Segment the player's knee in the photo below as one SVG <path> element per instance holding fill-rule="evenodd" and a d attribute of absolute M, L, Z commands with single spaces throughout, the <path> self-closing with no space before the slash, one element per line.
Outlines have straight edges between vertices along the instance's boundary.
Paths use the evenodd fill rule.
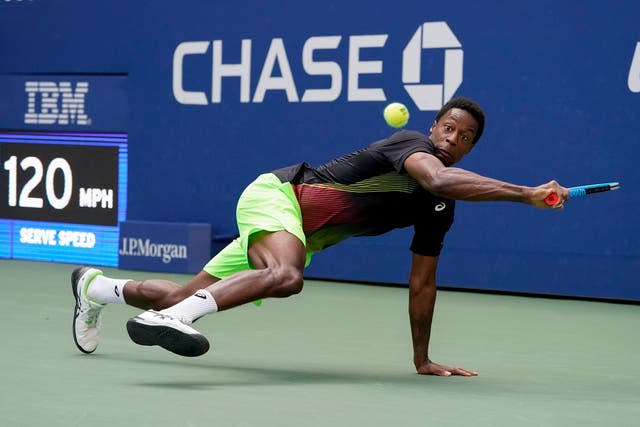
<path fill-rule="evenodd" d="M 284 297 L 300 293 L 303 288 L 303 274 L 298 268 L 286 266 L 288 267 L 280 267 L 272 269 L 272 272 L 276 286 L 278 296 Z"/>

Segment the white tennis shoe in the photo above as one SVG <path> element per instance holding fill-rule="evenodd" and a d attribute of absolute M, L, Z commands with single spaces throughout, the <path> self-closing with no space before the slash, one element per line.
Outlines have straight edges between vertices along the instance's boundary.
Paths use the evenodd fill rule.
<path fill-rule="evenodd" d="M 93 353 L 98 346 L 101 323 L 100 319 L 102 309 L 107 305 L 93 302 L 88 299 L 87 294 L 88 286 L 95 277 L 102 274 L 103 271 L 88 267 L 81 267 L 76 269 L 72 272 L 71 279 L 72 290 L 75 298 L 75 305 L 72 330 L 74 341 L 79 350 L 85 353 Z"/>
<path fill-rule="evenodd" d="M 190 357 L 200 356 L 208 351 L 210 347 L 207 338 L 178 318 L 176 317 L 152 310 L 148 310 L 128 320 L 127 325 L 127 330 L 130 337 L 134 342 L 140 345 L 150 346 L 157 345 L 178 355 Z"/>

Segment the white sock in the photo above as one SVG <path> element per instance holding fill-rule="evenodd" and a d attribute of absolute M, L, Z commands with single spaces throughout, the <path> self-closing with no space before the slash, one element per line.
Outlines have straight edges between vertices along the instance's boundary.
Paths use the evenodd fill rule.
<path fill-rule="evenodd" d="M 205 289 L 200 289 L 195 294 L 168 308 L 160 311 L 161 313 L 176 317 L 186 324 L 190 324 L 199 318 L 207 314 L 213 313 L 218 311 L 218 307 L 216 302 L 212 295 Z"/>
<path fill-rule="evenodd" d="M 126 283 L 130 281 L 130 279 L 114 279 L 106 277 L 102 275 L 98 275 L 89 283 L 87 294 L 88 298 L 92 301 L 104 304 L 107 303 L 116 303 L 125 304 L 123 288 Z"/>

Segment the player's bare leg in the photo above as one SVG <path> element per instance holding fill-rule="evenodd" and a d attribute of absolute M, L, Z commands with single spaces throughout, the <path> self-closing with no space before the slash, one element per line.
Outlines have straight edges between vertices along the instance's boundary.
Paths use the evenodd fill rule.
<path fill-rule="evenodd" d="M 254 269 L 241 272 L 210 286 L 206 289 L 215 299 L 220 311 L 263 298 L 280 298 L 287 297 L 300 292 L 303 286 L 303 272 L 306 255 L 305 248 L 298 238 L 285 231 L 270 233 L 264 232 L 253 236 L 248 253 L 249 257 Z"/>
<path fill-rule="evenodd" d="M 127 282 L 124 288 L 124 298 L 127 304 L 143 309 L 151 309 L 159 311 L 174 305 L 195 293 L 198 289 L 204 289 L 220 280 L 220 279 L 211 275 L 205 271 L 201 271 L 183 286 L 171 281 L 160 279 L 152 279 L 141 281 L 136 281 L 132 280 Z"/>

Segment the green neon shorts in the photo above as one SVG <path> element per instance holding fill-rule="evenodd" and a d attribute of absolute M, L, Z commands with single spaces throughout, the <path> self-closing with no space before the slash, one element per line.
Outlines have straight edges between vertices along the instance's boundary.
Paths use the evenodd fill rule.
<path fill-rule="evenodd" d="M 286 231 L 294 235 L 306 246 L 306 239 L 303 231 L 301 211 L 292 187 L 290 183 L 283 183 L 272 173 L 261 175 L 245 189 L 239 198 L 236 213 L 239 236 L 222 250 L 204 266 L 203 270 L 215 277 L 223 279 L 241 271 L 247 270 L 252 268 L 248 258 L 248 246 L 251 235 L 263 231 L 273 232 L 280 231 Z M 307 252 L 305 267 L 310 264 L 311 253 Z"/>

